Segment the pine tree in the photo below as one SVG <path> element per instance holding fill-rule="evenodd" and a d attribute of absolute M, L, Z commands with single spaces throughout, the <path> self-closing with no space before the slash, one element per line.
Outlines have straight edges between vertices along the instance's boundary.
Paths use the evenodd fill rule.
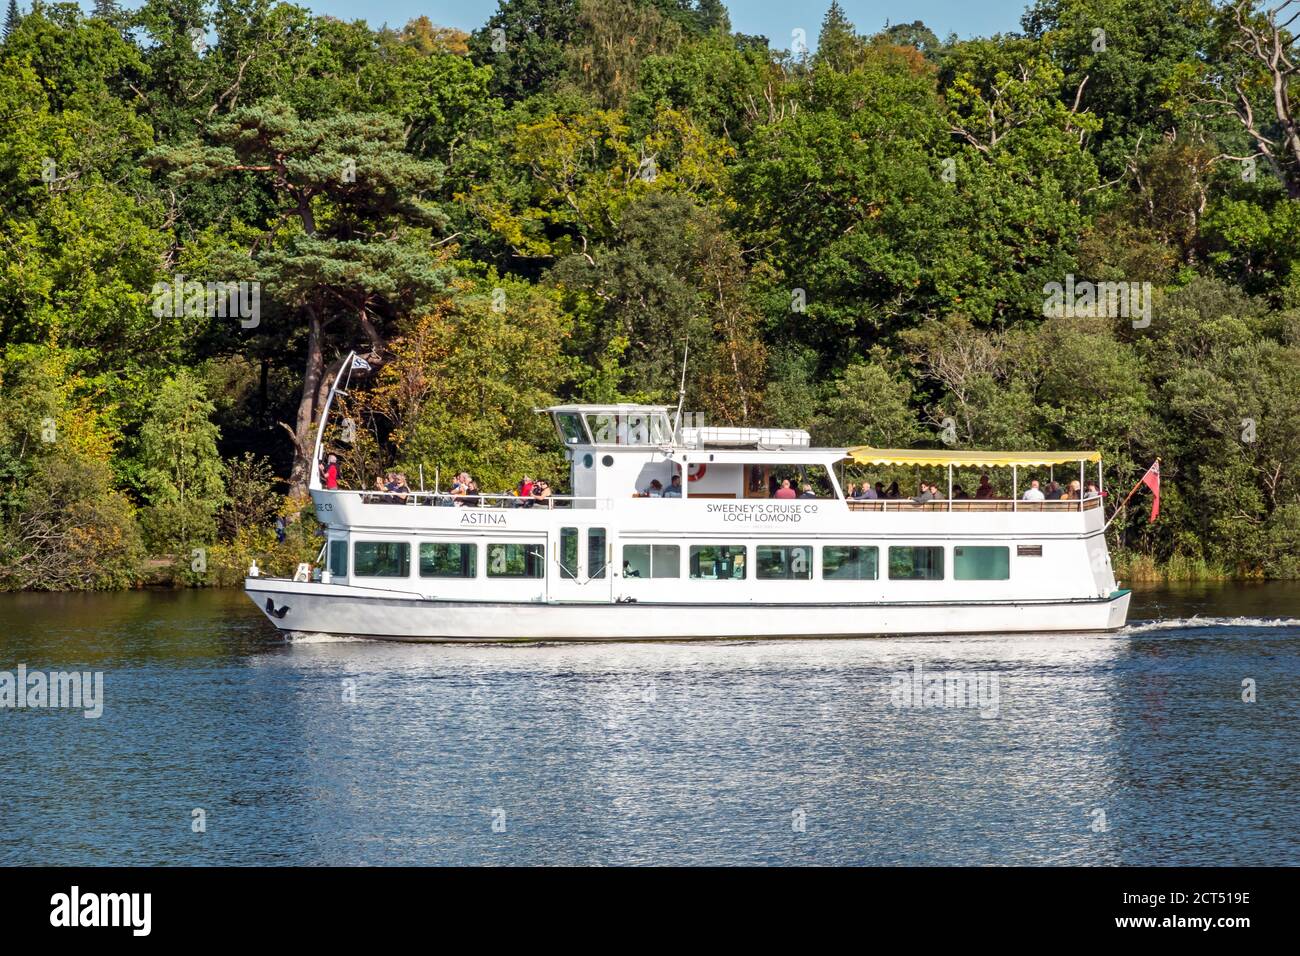
<path fill-rule="evenodd" d="M 119 8 L 116 0 L 95 0 L 94 9 L 94 16 L 99 19 L 109 22 L 113 22 L 119 15 Z"/>
<path fill-rule="evenodd" d="M 6 16 L 3 29 L 3 40 L 7 42 L 18 26 L 21 20 L 21 14 L 16 0 L 9 0 Z"/>
<path fill-rule="evenodd" d="M 846 71 L 850 70 L 861 46 L 853 25 L 847 17 L 837 0 L 833 0 L 823 20 L 818 41 L 817 62 L 837 70 Z"/>

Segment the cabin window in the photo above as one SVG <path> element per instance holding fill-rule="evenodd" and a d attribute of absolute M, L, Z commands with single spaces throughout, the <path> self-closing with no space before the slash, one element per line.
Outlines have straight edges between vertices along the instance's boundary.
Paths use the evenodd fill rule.
<path fill-rule="evenodd" d="M 559 571 L 562 578 L 567 579 L 576 579 L 578 572 L 578 529 L 571 527 L 563 527 L 560 533 L 559 564 Z"/>
<path fill-rule="evenodd" d="M 587 575 L 589 579 L 603 579 L 606 574 L 606 532 L 604 528 L 589 528 L 587 534 Z"/>
<path fill-rule="evenodd" d="M 954 546 L 954 576 L 956 580 L 1009 580 L 1009 548 L 1004 546 Z"/>
<path fill-rule="evenodd" d="M 874 546 L 824 546 L 822 552 L 823 578 L 829 580 L 876 580 L 878 576 L 878 548 Z"/>
<path fill-rule="evenodd" d="M 940 547 L 900 547 L 889 547 L 889 579 L 894 580 L 942 580 L 944 576 L 944 549 Z"/>
<path fill-rule="evenodd" d="M 587 443 L 587 437 L 579 415 L 572 413 L 557 413 L 554 418 L 563 440 L 566 445 Z"/>
<path fill-rule="evenodd" d="M 419 573 L 420 577 L 447 578 L 474 578 L 477 572 L 477 545 L 472 543 L 434 542 L 419 544 Z"/>
<path fill-rule="evenodd" d="M 348 572 L 348 542 L 344 539 L 337 539 L 330 542 L 328 561 L 330 571 L 334 576 L 346 577 Z"/>
<path fill-rule="evenodd" d="M 812 548 L 807 546 L 758 546 L 756 550 L 756 577 L 760 579 L 793 580 L 810 580 L 812 576 Z"/>
<path fill-rule="evenodd" d="M 359 541 L 354 544 L 353 556 L 354 572 L 356 576 L 369 577 L 395 577 L 404 578 L 409 576 L 410 545 L 404 542 Z"/>
<path fill-rule="evenodd" d="M 689 552 L 691 579 L 714 580 L 742 580 L 746 577 L 747 549 L 742 545 L 713 544 L 707 545 L 691 546 Z"/>
<path fill-rule="evenodd" d="M 625 545 L 623 549 L 623 577 L 628 578 L 680 578 L 680 547 L 676 545 Z"/>
<path fill-rule="evenodd" d="M 494 543 L 487 545 L 487 576 L 492 577 L 519 578 L 543 578 L 545 574 L 545 546 L 540 544 L 516 544 Z"/>

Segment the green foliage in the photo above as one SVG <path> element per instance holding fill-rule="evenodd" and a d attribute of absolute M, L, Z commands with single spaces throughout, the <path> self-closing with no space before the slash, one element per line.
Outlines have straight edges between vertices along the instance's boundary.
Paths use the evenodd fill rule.
<path fill-rule="evenodd" d="M 141 495 L 148 504 L 142 515 L 147 540 L 157 551 L 186 550 L 215 540 L 216 516 L 226 499 L 221 463 L 217 448 L 218 430 L 210 420 L 214 409 L 201 383 L 189 370 L 183 370 L 163 384 L 140 429 Z"/>
<path fill-rule="evenodd" d="M 864 35 L 837 2 L 824 14 L 816 56 L 772 55 L 763 39 L 733 34 L 720 0 L 506 0 L 472 36 L 417 18 L 398 31 L 324 16 L 279 0 L 146 0 L 137 10 L 35 1 L 26 17 L 10 2 L 0 69 L 0 587 L 119 587 L 138 582 L 142 543 L 177 555 L 175 581 L 234 584 L 253 558 L 284 574 L 320 546 L 301 495 L 324 388 L 350 349 L 365 353 L 373 371 L 357 375 L 343 404 L 360 426 L 350 443 L 330 432 L 347 484 L 369 486 L 379 468 L 471 470 L 488 492 L 512 487 L 524 471 L 563 482 L 565 467 L 549 428 L 531 409 L 558 401 L 673 401 L 688 344 L 688 405 L 711 422 L 805 427 L 829 444 L 1100 448 L 1121 488 L 1160 455 L 1167 484 L 1159 523 L 1133 508 L 1116 520 L 1128 574 L 1300 575 L 1300 380 L 1300 146 L 1295 85 L 1255 50 L 1252 36 L 1295 57 L 1295 35 L 1268 27 L 1269 11 L 1209 0 L 1035 0 L 1018 35 L 941 41 L 919 20 Z M 1152 283 L 1155 302 L 1149 326 L 1120 317 L 1044 318 L 1045 287 L 1070 275 L 1081 281 Z M 258 281 L 261 319 L 254 329 L 208 314 L 154 314 L 156 282 Z M 186 557 L 195 543 L 209 546 L 209 574 L 190 574 Z M 273 541 L 275 515 L 289 517 L 288 541 Z"/>

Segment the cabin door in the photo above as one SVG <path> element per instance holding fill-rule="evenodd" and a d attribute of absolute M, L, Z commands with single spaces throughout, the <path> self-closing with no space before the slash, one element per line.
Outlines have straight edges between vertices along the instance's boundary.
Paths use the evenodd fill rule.
<path fill-rule="evenodd" d="M 550 558 L 547 578 L 549 599 L 555 601 L 605 603 L 612 599 L 612 577 L 610 572 L 611 546 L 606 527 L 575 525 L 562 527 L 552 534 L 550 545 Z"/>

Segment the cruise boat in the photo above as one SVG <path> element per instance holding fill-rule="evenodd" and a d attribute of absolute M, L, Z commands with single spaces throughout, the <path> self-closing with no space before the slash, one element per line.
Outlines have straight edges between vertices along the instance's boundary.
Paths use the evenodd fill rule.
<path fill-rule="evenodd" d="M 812 447 L 806 431 L 789 429 L 677 427 L 667 406 L 568 404 L 537 410 L 552 419 L 569 465 L 571 494 L 534 501 L 509 495 L 480 495 L 472 507 L 440 491 L 401 495 L 325 488 L 313 473 L 310 492 L 327 537 L 316 566 L 301 566 L 293 579 L 265 576 L 253 565 L 244 583 L 247 594 L 280 630 L 408 641 L 585 641 L 969 634 L 1113 630 L 1124 626 L 1131 594 L 1115 581 L 1105 539 L 1105 495 L 1061 501 L 1021 501 L 1029 476 L 1045 477 L 1049 469 L 1084 486 L 1085 472 L 1102 488 L 1101 456 L 1094 452 L 1031 453 Z M 847 500 L 837 469 L 848 463 L 894 470 L 908 465 L 947 471 L 947 498 Z M 954 499 L 954 470 L 1010 469 L 1010 499 Z M 819 476 L 818 497 L 775 498 L 772 491 L 783 476 Z M 325 425 L 340 381 L 335 380 L 317 431 L 315 457 L 320 462 Z M 645 496 L 653 481 L 671 489 L 677 475 L 681 496 Z"/>

